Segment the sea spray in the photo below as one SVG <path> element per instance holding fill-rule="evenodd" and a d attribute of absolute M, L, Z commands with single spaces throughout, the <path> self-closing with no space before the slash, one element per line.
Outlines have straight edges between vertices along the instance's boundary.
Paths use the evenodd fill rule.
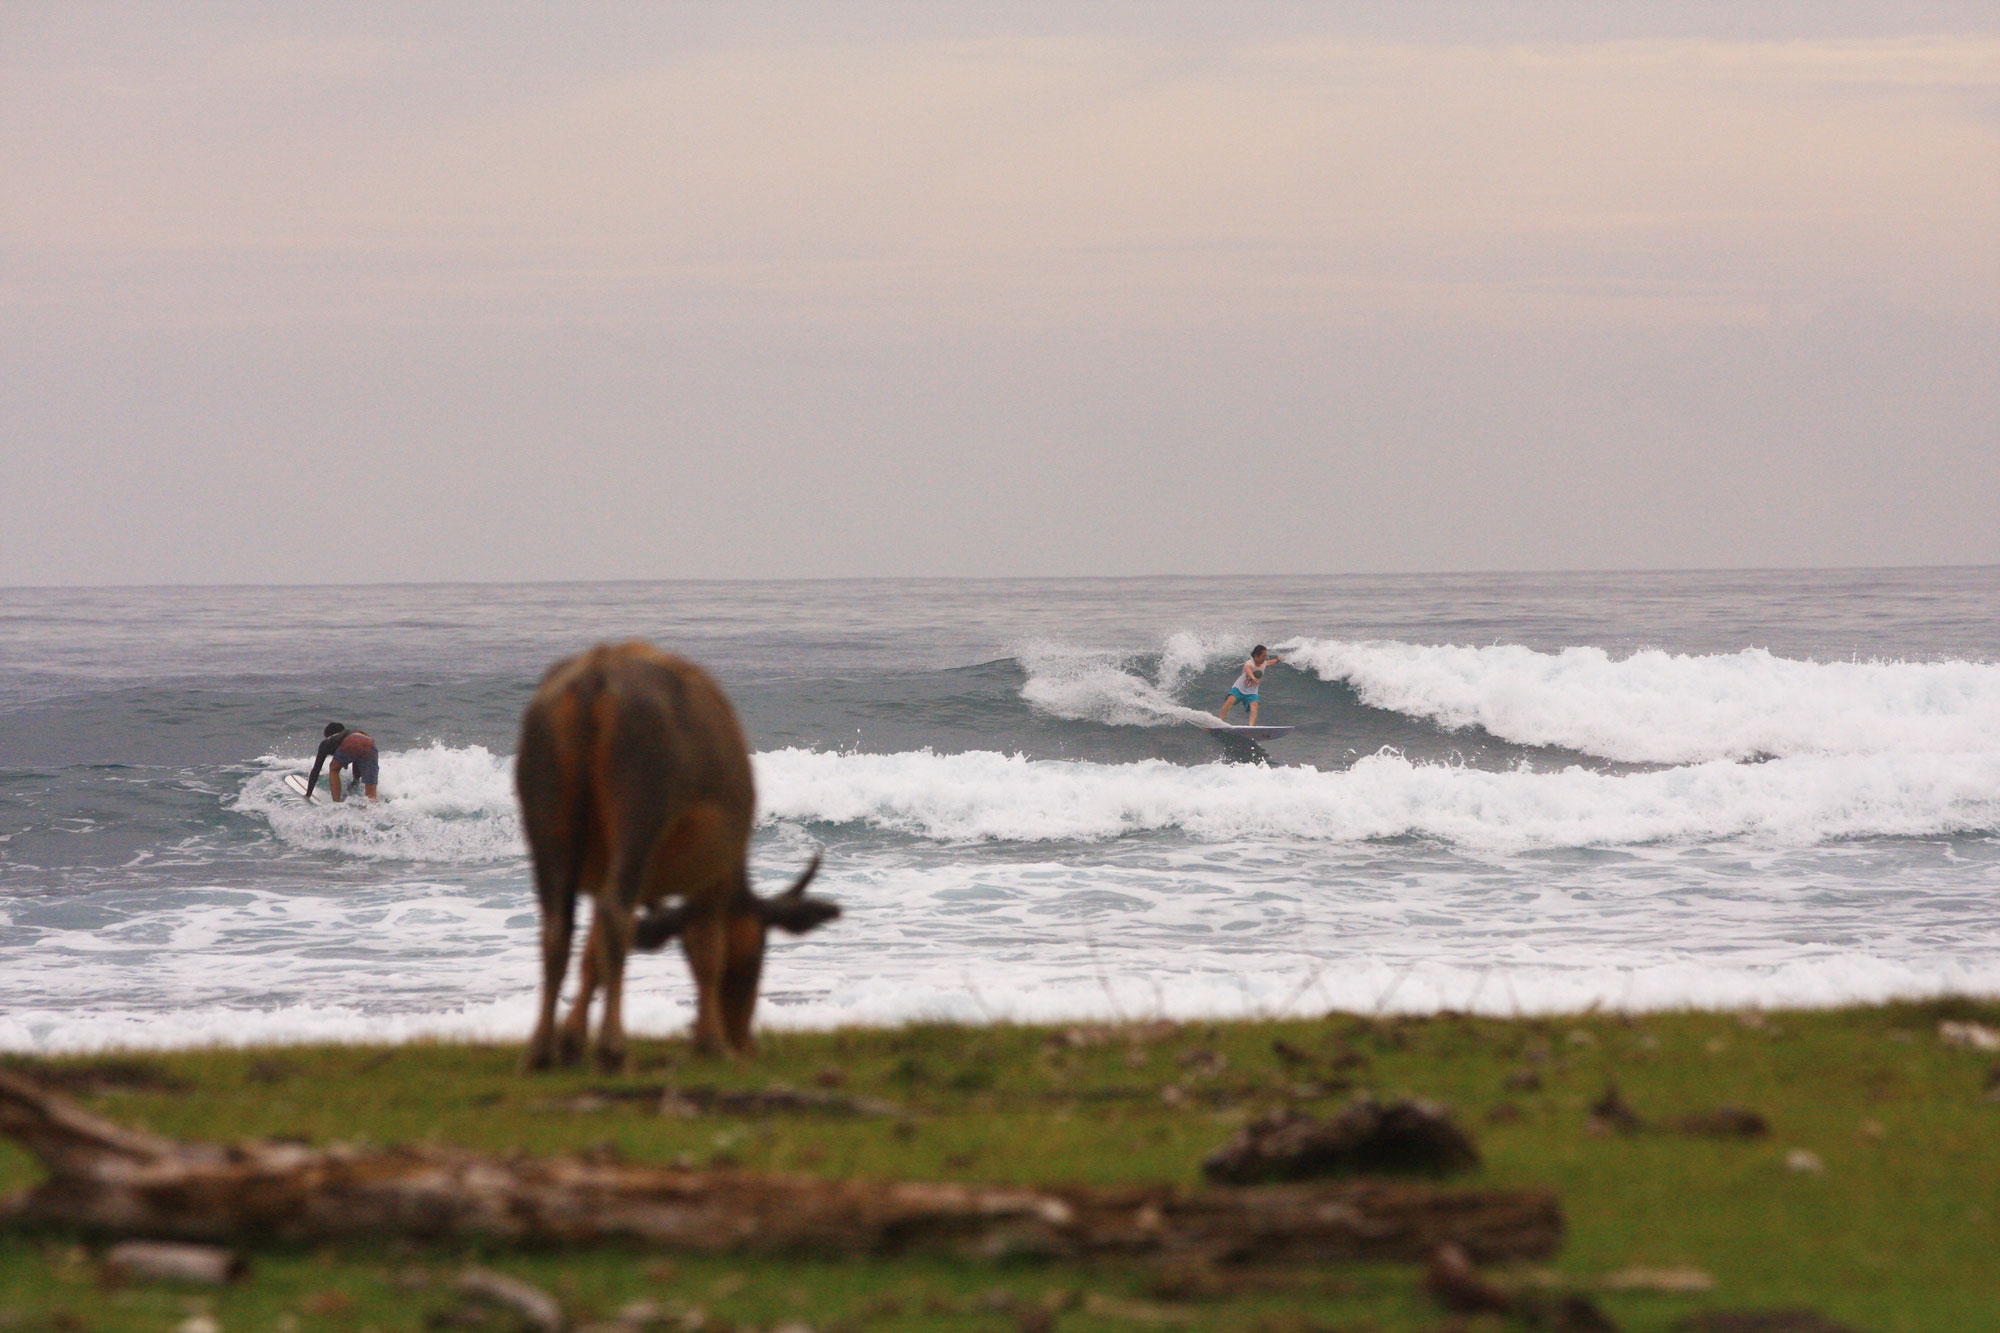
<path fill-rule="evenodd" d="M 1186 632 L 1170 635 L 1150 675 L 1126 655 L 1069 648 L 1046 640 L 1019 648 L 1018 656 L 1027 677 L 1020 694 L 1031 707 L 1052 716 L 1116 726 L 1154 727 L 1183 724 L 1211 727 L 1217 722 L 1212 711 L 1188 706 L 1175 697 L 1192 675 L 1232 649 L 1216 636 Z"/>

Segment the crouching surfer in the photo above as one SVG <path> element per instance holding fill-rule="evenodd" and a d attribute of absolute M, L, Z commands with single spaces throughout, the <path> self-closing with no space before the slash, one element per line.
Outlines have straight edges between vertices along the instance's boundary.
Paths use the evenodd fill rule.
<path fill-rule="evenodd" d="M 1222 703 L 1217 716 L 1225 721 L 1231 708 L 1239 701 L 1248 706 L 1248 725 L 1256 725 L 1260 706 L 1259 693 L 1262 678 L 1270 665 L 1281 662 L 1282 658 L 1267 654 L 1266 646 L 1259 644 L 1254 647 L 1250 658 L 1245 661 L 1239 676 Z"/>
<path fill-rule="evenodd" d="M 352 782 L 361 785 L 371 803 L 378 800 L 379 764 L 376 744 L 366 733 L 345 727 L 339 722 L 328 722 L 304 791 L 309 800 L 322 766 L 327 766 L 330 795 L 335 802 L 343 801 L 341 768 L 349 767 Z"/>

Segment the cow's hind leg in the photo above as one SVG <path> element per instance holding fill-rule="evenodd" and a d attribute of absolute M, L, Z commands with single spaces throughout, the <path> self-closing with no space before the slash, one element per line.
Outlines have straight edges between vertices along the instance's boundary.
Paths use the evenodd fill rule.
<path fill-rule="evenodd" d="M 618 838 L 602 887 L 595 893 L 590 952 L 596 968 L 587 981 L 602 987 L 603 1007 L 595 1045 L 595 1060 L 601 1072 L 621 1073 L 626 1063 L 626 1041 L 622 1019 L 622 997 L 625 965 L 633 940 L 634 912 L 661 850 L 662 832 L 667 820 L 658 804 L 644 803 L 621 811 L 617 822 Z"/>
<path fill-rule="evenodd" d="M 540 943 L 542 955 L 542 982 L 538 1020 L 523 1057 L 526 1070 L 545 1069 L 557 1060 L 556 1010 L 572 947 L 576 901 L 584 875 L 589 822 L 586 812 L 576 805 L 573 785 L 564 779 L 547 726 L 530 725 L 525 735 L 519 766 L 524 828 L 531 851 L 540 908 Z"/>
<path fill-rule="evenodd" d="M 599 957 L 602 926 L 600 911 L 593 906 L 592 923 L 583 948 L 580 961 L 578 991 L 557 1035 L 557 1051 L 559 1062 L 567 1067 L 582 1062 L 588 1038 L 589 1009 L 599 984 Z"/>
<path fill-rule="evenodd" d="M 572 944 L 575 897 L 573 893 L 556 895 L 544 894 L 541 921 L 541 943 L 543 971 L 538 1019 L 524 1056 L 524 1067 L 529 1070 L 546 1069 L 557 1059 L 555 1017 L 560 989 L 565 975 Z"/>
<path fill-rule="evenodd" d="M 565 1055 L 557 1045 L 556 1013 L 572 947 L 578 878 L 575 865 L 561 855 L 545 853 L 536 857 L 536 876 L 541 909 L 542 984 L 537 1022 L 525 1054 L 524 1067 L 531 1070 L 547 1068 Z M 570 1054 L 565 1062 L 574 1062 L 574 1056 Z"/>

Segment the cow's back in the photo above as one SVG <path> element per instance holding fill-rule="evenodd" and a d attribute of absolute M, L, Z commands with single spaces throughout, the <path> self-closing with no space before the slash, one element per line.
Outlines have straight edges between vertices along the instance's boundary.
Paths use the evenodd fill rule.
<path fill-rule="evenodd" d="M 637 811 L 664 816 L 667 824 L 696 804 L 710 806 L 721 821 L 720 834 L 738 850 L 747 843 L 754 806 L 754 788 L 745 741 L 730 704 L 712 678 L 697 665 L 639 641 L 599 645 L 555 664 L 545 675 L 524 715 L 516 775 L 528 840 L 539 865 L 546 858 L 594 861 L 609 852 L 608 841 L 619 836 L 619 824 Z"/>

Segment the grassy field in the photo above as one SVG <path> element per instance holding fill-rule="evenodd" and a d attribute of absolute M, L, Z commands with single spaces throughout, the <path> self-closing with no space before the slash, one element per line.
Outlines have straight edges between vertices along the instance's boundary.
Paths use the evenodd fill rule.
<path fill-rule="evenodd" d="M 1256 1113 L 1284 1104 L 1331 1114 L 1360 1089 L 1441 1099 L 1478 1138 L 1486 1160 L 1466 1186 L 1548 1186 L 1561 1193 L 1571 1234 L 1547 1269 L 1511 1277 L 1588 1292 L 1621 1328 L 1645 1333 L 1703 1310 L 1809 1307 L 1866 1333 L 1958 1333 L 2000 1326 L 2000 1104 L 1986 1095 L 1996 1057 L 1941 1040 L 1942 1019 L 2000 1026 L 2000 1003 L 1953 1001 L 1831 1011 L 1502 1020 L 1458 1016 L 1064 1028 L 936 1027 L 767 1035 L 758 1060 L 736 1066 L 695 1062 L 681 1041 L 639 1042 L 630 1077 L 519 1076 L 518 1048 L 447 1045 L 236 1050 L 8 1063 L 54 1081 L 103 1114 L 168 1135 L 215 1140 L 292 1136 L 319 1142 L 435 1142 L 496 1154 L 618 1151 L 632 1161 L 738 1165 L 832 1176 L 1028 1183 L 1199 1182 L 1199 1162 Z M 580 1322 L 610 1320 L 635 1301 L 655 1304 L 660 1328 L 910 1330 L 1271 1329 L 1407 1330 L 1515 1328 L 1499 1317 L 1453 1318 L 1426 1296 L 1418 1269 L 1396 1266 L 1213 1272 L 1123 1263 L 996 1266 L 925 1259 L 820 1262 L 691 1258 L 615 1249 L 527 1254 L 392 1244 L 257 1253 L 247 1279 L 217 1291 L 111 1280 L 81 1237 L 0 1232 L 0 1329 L 387 1330 L 477 1326 L 450 1287 L 463 1264 L 482 1263 L 544 1287 Z M 662 1115 L 641 1091 L 664 1083 L 695 1090 L 788 1086 L 895 1104 L 897 1113 L 839 1119 L 811 1113 Z M 1678 1117 L 1733 1104 L 1762 1113 L 1772 1131 L 1758 1140 L 1718 1140 L 1675 1131 Z M 1696 1268 L 1714 1280 L 1705 1294 L 1613 1290 L 1608 1280 L 1631 1269 Z M 1591 1110 L 1612 1081 L 1647 1127 L 1630 1134 L 1594 1125 Z M 13 1145 L 0 1143 L 0 1191 L 32 1185 L 38 1168 Z"/>

